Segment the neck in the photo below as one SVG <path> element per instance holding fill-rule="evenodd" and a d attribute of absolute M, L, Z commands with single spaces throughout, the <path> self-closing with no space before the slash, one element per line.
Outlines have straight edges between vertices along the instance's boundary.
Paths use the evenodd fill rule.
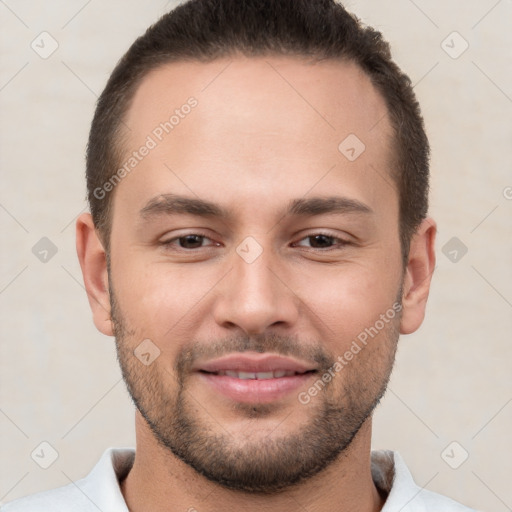
<path fill-rule="evenodd" d="M 379 512 L 384 502 L 373 482 L 371 475 L 370 450 L 371 434 L 371 417 L 367 420 L 350 445 L 336 460 L 321 472 L 307 480 L 279 493 L 271 495 L 253 494 L 230 490 L 208 480 L 157 443 L 144 420 L 137 411 L 136 416 L 137 444 L 134 464 L 126 479 L 121 482 L 121 490 L 130 512 L 184 510 L 188 511 L 215 512 L 240 509 L 246 512 L 294 512 L 300 507 L 312 512 L 325 512 L 335 510 L 341 512 Z"/>

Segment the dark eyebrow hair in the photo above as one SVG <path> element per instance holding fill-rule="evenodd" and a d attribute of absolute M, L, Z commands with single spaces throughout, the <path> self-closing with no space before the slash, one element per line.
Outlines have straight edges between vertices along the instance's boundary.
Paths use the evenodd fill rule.
<path fill-rule="evenodd" d="M 214 203 L 205 200 L 172 194 L 163 194 L 152 199 L 141 209 L 140 214 L 143 218 L 147 218 L 161 214 L 187 214 L 205 217 L 213 217 L 228 218 L 229 214 L 225 209 Z"/>
<path fill-rule="evenodd" d="M 337 196 L 331 196 L 329 197 L 313 197 L 306 199 L 298 199 L 291 201 L 288 210 L 285 214 L 300 216 L 310 216 L 331 213 L 337 213 L 341 214 L 350 213 L 362 213 L 367 214 L 374 213 L 370 207 L 358 200 Z"/>
<path fill-rule="evenodd" d="M 204 217 L 216 217 L 229 220 L 232 216 L 229 211 L 217 204 L 205 200 L 172 194 L 163 194 L 152 199 L 141 209 L 140 214 L 144 219 L 163 214 L 169 215 L 176 214 L 186 214 Z M 290 201 L 284 215 L 299 216 L 310 216 L 333 213 L 338 214 L 356 213 L 361 214 L 370 214 L 374 213 L 370 207 L 357 200 L 339 196 L 330 196 L 326 197 L 316 197 L 295 199 Z"/>

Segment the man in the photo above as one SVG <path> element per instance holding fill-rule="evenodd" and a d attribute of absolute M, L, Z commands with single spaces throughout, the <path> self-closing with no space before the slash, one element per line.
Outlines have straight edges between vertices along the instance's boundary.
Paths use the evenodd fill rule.
<path fill-rule="evenodd" d="M 392 61 L 387 44 L 378 32 L 363 26 L 333 0 L 191 0 L 165 16 L 134 43 L 117 66 L 99 100 L 91 129 L 87 155 L 87 185 L 91 211 L 77 220 L 77 249 L 96 328 L 115 339 L 123 376 L 136 407 L 137 450 L 109 449 L 85 480 L 13 502 L 4 511 L 223 511 L 227 510 L 308 511 L 466 511 L 471 509 L 417 486 L 397 452 L 370 452 L 372 413 L 384 393 L 392 368 L 399 335 L 415 332 L 422 323 L 434 265 L 435 221 L 427 216 L 429 147 L 418 105 L 408 79 Z"/>

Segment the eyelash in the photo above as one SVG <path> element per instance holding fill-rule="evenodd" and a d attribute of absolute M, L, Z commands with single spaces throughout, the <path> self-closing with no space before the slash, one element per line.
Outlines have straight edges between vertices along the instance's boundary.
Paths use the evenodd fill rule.
<path fill-rule="evenodd" d="M 323 252 L 330 252 L 328 251 L 339 249 L 350 244 L 348 241 L 325 232 L 318 232 L 307 235 L 298 241 L 299 242 L 309 238 L 313 238 L 317 236 L 323 236 L 333 240 L 337 246 L 321 249 L 323 248 L 309 248 L 312 250 Z M 169 240 L 161 242 L 161 245 L 171 250 L 175 250 L 178 252 L 187 252 L 191 253 L 204 248 L 204 247 L 189 249 L 177 247 L 178 248 L 173 248 L 173 243 L 189 236 L 196 236 L 205 239 L 211 240 L 205 233 L 197 232 L 190 232 L 192 233 L 187 233 Z"/>

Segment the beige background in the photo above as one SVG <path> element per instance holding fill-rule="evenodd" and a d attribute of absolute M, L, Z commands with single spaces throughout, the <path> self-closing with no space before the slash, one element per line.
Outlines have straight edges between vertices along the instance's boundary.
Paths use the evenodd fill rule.
<path fill-rule="evenodd" d="M 512 0 L 477 0 L 351 0 L 346 7 L 383 32 L 392 45 L 397 62 L 409 73 L 423 109 L 433 150 L 431 212 L 439 225 L 437 263 L 426 320 L 419 332 L 402 338 L 391 386 L 375 417 L 374 447 L 400 450 L 419 484 L 482 510 L 498 512 L 512 510 L 512 439 L 511 333 L 512 329 L 512 56 Z M 118 0 L 45 1 L 7 0 L 0 2 L 2 59 L 0 68 L 1 136 L 1 168 L 0 215 L 2 238 L 0 285 L 1 330 L 0 361 L 0 501 L 6 502 L 29 493 L 69 483 L 85 475 L 108 446 L 134 445 L 133 410 L 118 369 L 112 340 L 98 333 L 93 325 L 74 248 L 74 219 L 85 207 L 84 150 L 95 101 L 116 61 L 136 36 L 174 4 L 165 0 L 149 2 Z M 58 459 L 45 471 L 29 455 L 44 440 L 58 450 Z M 42 31 L 48 31 L 60 46 L 49 58 L 43 60 L 30 46 Z M 469 43 L 469 48 L 455 60 L 444 51 L 441 43 L 455 30 Z M 44 264 L 31 249 L 43 237 L 48 237 L 59 251 Z M 455 264 L 443 252 L 444 245 L 455 236 L 469 249 Z M 457 470 L 448 466 L 440 453 L 454 440 L 462 446 L 448 451 L 453 465 L 467 450 L 469 457 Z M 461 49 L 463 41 L 451 35 L 447 41 L 453 53 Z"/>

